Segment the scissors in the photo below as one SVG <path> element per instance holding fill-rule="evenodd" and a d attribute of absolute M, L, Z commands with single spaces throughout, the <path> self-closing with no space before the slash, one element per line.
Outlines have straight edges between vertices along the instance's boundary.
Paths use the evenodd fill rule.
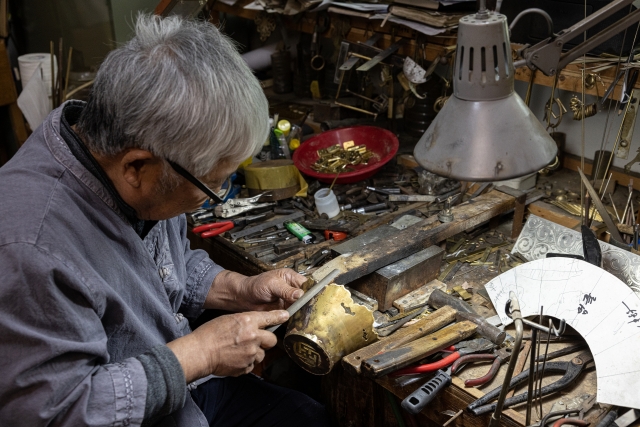
<path fill-rule="evenodd" d="M 195 227 L 192 229 L 193 233 L 197 234 L 201 233 L 199 237 L 206 238 L 217 236 L 226 232 L 234 228 L 235 224 L 233 221 L 222 221 L 218 222 L 206 224 Z"/>

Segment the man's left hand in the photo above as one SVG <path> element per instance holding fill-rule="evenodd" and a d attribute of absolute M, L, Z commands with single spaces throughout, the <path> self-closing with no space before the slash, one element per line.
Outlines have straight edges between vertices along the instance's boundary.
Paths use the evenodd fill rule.
<path fill-rule="evenodd" d="M 305 293 L 300 289 L 307 278 L 290 269 L 279 269 L 265 272 L 256 276 L 247 276 L 227 270 L 218 274 L 214 281 L 207 297 L 205 308 L 216 308 L 231 311 L 261 311 L 285 309 Z"/>
<path fill-rule="evenodd" d="M 290 269 L 279 269 L 265 272 L 256 276 L 249 276 L 245 278 L 242 291 L 248 310 L 261 311 L 270 310 L 285 309 L 303 295 L 304 293 L 300 288 L 307 279 L 303 276 Z"/>

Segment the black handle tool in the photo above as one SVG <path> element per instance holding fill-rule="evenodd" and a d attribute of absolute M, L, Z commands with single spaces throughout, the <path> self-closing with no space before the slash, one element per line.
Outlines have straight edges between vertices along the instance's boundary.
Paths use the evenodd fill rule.
<path fill-rule="evenodd" d="M 410 413 L 414 415 L 419 413 L 428 404 L 429 404 L 440 391 L 451 384 L 452 380 L 451 375 L 451 366 L 446 371 L 438 370 L 436 375 L 402 401 L 401 406 Z"/>

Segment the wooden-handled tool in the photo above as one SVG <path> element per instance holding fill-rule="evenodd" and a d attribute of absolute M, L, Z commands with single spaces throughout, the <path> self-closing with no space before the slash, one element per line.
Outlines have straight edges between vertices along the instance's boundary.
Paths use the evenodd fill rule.
<path fill-rule="evenodd" d="M 416 340 L 410 343 L 374 356 L 364 361 L 361 366 L 362 373 L 370 377 L 376 378 L 389 373 L 406 366 L 463 340 L 474 334 L 478 328 L 478 325 L 470 321 L 464 321 L 448 326 L 436 332 Z"/>
<path fill-rule="evenodd" d="M 342 359 L 342 364 L 346 372 L 356 375 L 360 374 L 362 362 L 373 357 L 378 354 L 383 353 L 411 342 L 440 329 L 449 324 L 455 321 L 456 310 L 448 306 L 444 306 L 431 314 L 412 325 L 401 329 L 389 337 L 381 340 L 354 352 L 346 356 Z"/>

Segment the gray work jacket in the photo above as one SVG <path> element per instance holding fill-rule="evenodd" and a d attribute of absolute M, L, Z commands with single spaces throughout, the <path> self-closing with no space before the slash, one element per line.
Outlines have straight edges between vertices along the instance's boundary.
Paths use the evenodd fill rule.
<path fill-rule="evenodd" d="M 60 135 L 60 108 L 51 113 L 13 158 L 0 169 L 0 425 L 5 426 L 138 426 L 144 418 L 147 380 L 142 364 L 135 357 L 158 345 L 162 345 L 190 332 L 187 318 L 193 318 L 200 314 L 207 293 L 215 277 L 222 269 L 210 260 L 204 251 L 191 251 L 186 235 L 185 215 L 157 223 L 143 240 L 136 234 L 104 187 L 72 154 Z M 185 384 L 185 405 L 161 421 L 163 425 L 208 426 L 205 418 L 192 399 Z"/>

